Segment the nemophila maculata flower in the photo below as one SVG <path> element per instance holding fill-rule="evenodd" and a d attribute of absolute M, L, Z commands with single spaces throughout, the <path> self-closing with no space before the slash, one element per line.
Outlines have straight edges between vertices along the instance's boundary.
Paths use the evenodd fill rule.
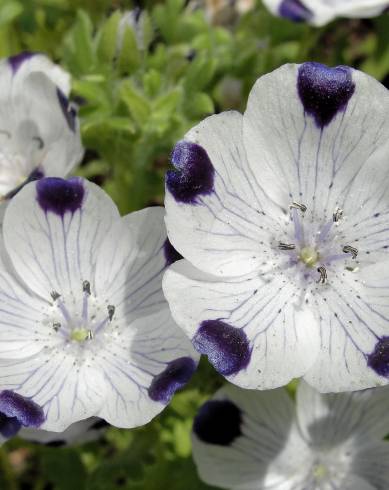
<path fill-rule="evenodd" d="M 46 418 L 42 430 L 63 431 L 72 423 L 95 415 L 116 426 L 129 428 L 144 424 L 161 411 L 176 391 L 187 382 L 195 370 L 198 358 L 189 341 L 173 321 L 162 292 L 161 282 L 164 270 L 175 258 L 167 241 L 162 208 L 149 208 L 121 218 L 114 203 L 99 187 L 80 178 L 43 178 L 24 187 L 10 202 L 4 215 L 0 284 L 0 388 L 7 388 L 29 398 L 42 407 Z"/>
<path fill-rule="evenodd" d="M 63 432 L 53 432 L 40 429 L 26 428 L 22 428 L 17 435 L 21 438 L 37 444 L 41 444 L 52 447 L 59 447 L 81 445 L 101 439 L 109 424 L 103 420 L 96 417 L 90 417 L 90 418 L 77 422 L 71 425 Z"/>
<path fill-rule="evenodd" d="M 285 388 L 262 392 L 240 389 L 231 385 L 225 386 L 201 407 L 194 421 L 192 435 L 193 455 L 200 477 L 208 484 L 227 489 L 241 490 L 386 490 L 389 486 L 389 442 L 383 440 L 389 431 L 389 417 L 388 413 L 389 392 L 387 387 L 351 393 L 321 395 L 306 383 L 302 381 L 297 390 L 295 403 Z"/>
<path fill-rule="evenodd" d="M 316 26 L 323 26 L 337 17 L 356 18 L 363 18 L 374 17 L 382 14 L 389 5 L 389 0 L 291 0 L 263 0 L 264 4 L 276 15 L 280 16 L 295 22 L 307 22 Z"/>
<path fill-rule="evenodd" d="M 0 61 L 0 83 L 2 88 L 0 98 L 0 201 L 6 201 L 14 196 L 25 183 L 39 179 L 45 176 L 66 176 L 81 159 L 83 153 L 75 107 L 68 100 L 70 89 L 70 76 L 58 66 L 54 64 L 44 55 L 25 52 Z"/>
<path fill-rule="evenodd" d="M 164 290 L 174 318 L 188 335 L 199 352 L 206 355 L 215 368 L 233 383 L 245 388 L 268 389 L 284 385 L 294 378 L 302 377 L 321 392 L 354 390 L 387 384 L 389 380 L 389 240 L 388 227 L 389 205 L 389 168 L 387 164 L 389 133 L 389 93 L 381 84 L 363 73 L 344 66 L 332 68 L 316 63 L 305 63 L 301 65 L 287 65 L 259 79 L 252 90 L 245 113 L 229 112 L 209 117 L 189 132 L 172 153 L 173 168 L 166 176 L 166 220 L 170 241 L 184 258 L 169 267 L 164 279 Z"/>
<path fill-rule="evenodd" d="M 0 444 L 18 433 L 23 427 L 30 428 L 39 428 L 45 421 L 44 413 L 41 407 L 29 398 L 21 396 L 19 393 L 9 390 L 4 390 L 0 392 Z"/>

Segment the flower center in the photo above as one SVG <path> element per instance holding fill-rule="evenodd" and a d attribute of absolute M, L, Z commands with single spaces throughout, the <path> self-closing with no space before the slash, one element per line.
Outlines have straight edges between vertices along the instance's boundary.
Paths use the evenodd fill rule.
<path fill-rule="evenodd" d="M 284 252 L 289 259 L 288 267 L 292 266 L 298 268 L 302 274 L 302 277 L 306 280 L 312 277 L 317 282 L 323 284 L 327 282 L 328 274 L 328 270 L 332 269 L 335 263 L 340 261 L 355 260 L 358 255 L 358 250 L 349 244 L 339 243 L 339 233 L 333 233 L 333 228 L 338 226 L 343 217 L 343 211 L 340 209 L 336 209 L 333 214 L 331 221 L 320 225 L 315 229 L 312 222 L 308 223 L 308 227 L 304 227 L 302 219 L 307 211 L 307 207 L 303 204 L 294 202 L 290 205 L 291 213 L 291 217 L 294 227 L 294 237 L 288 237 L 287 242 L 278 242 L 278 249 Z M 358 266 L 344 264 L 344 268 L 349 271 L 358 271 Z"/>
<path fill-rule="evenodd" d="M 328 476 L 328 470 L 325 465 L 321 464 L 318 464 L 313 467 L 313 475 L 316 480 L 321 480 Z"/>
<path fill-rule="evenodd" d="M 70 295 L 64 299 L 58 292 L 54 291 L 50 294 L 53 300 L 53 305 L 50 312 L 44 321 L 57 333 L 62 336 L 66 342 L 73 342 L 82 345 L 87 342 L 92 340 L 112 322 L 115 312 L 115 306 L 106 303 L 101 304 L 94 295 L 92 295 L 89 281 L 82 282 L 82 295 L 77 297 Z"/>
<path fill-rule="evenodd" d="M 307 246 L 302 248 L 299 255 L 300 259 L 306 266 L 311 268 L 317 264 L 319 260 L 320 256 L 317 250 L 311 246 Z"/>

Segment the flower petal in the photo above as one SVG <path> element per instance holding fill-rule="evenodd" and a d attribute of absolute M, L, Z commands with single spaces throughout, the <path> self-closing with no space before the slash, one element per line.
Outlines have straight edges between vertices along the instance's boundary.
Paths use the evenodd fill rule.
<path fill-rule="evenodd" d="M 195 127 L 176 146 L 172 155 L 173 165 L 177 168 L 167 173 L 165 203 L 167 211 L 166 222 L 171 243 L 179 252 L 201 270 L 223 276 L 236 276 L 266 267 L 266 256 L 269 252 L 268 240 L 279 228 L 278 217 L 285 219 L 279 208 L 274 209 L 264 198 L 263 192 L 256 184 L 256 179 L 247 163 L 242 138 L 242 116 L 236 112 L 227 112 L 220 115 L 211 116 Z"/>
<path fill-rule="evenodd" d="M 302 376 L 314 362 L 318 353 L 319 340 L 316 323 L 309 311 L 298 305 L 298 294 L 294 285 L 277 278 L 269 282 L 255 275 L 242 277 L 238 279 L 226 278 L 221 281 L 216 277 L 204 274 L 194 268 L 186 261 L 179 261 L 169 268 L 165 275 L 163 285 L 165 295 L 169 303 L 173 317 L 191 339 L 196 349 L 205 354 L 217 370 L 235 384 L 247 388 L 258 389 L 273 388 L 288 383 L 292 378 Z"/>
<path fill-rule="evenodd" d="M 194 422 L 192 439 L 193 447 L 193 455 L 200 477 L 208 484 L 241 490 L 260 489 L 288 490 L 293 488 L 294 475 L 301 467 L 309 451 L 297 433 L 294 423 L 295 413 L 293 403 L 285 390 L 279 389 L 264 392 L 246 391 L 227 385 L 217 392 L 214 397 L 202 406 Z"/>
<path fill-rule="evenodd" d="M 343 208 L 345 216 L 358 218 L 356 211 L 365 200 L 369 200 L 374 189 L 383 190 L 383 182 L 389 175 L 385 168 L 385 155 L 388 150 L 389 132 L 389 94 L 385 87 L 365 74 L 347 67 L 329 68 L 321 64 L 308 62 L 301 65 L 286 65 L 258 80 L 250 94 L 243 124 L 243 137 L 248 159 L 259 184 L 270 200 L 286 208 L 292 200 L 308 204 L 307 219 L 313 216 L 315 223 L 319 220 L 328 221 L 337 207 Z"/>
<path fill-rule="evenodd" d="M 64 349 L 60 351 L 55 349 L 46 349 L 38 355 L 30 358 L 12 361 L 6 360 L 0 360 L 0 385 L 34 401 L 43 409 L 46 419 L 41 428 L 45 430 L 62 432 L 75 422 L 96 415 L 105 401 L 106 391 L 106 385 L 100 369 L 92 354 L 81 360 L 72 349 Z"/>
<path fill-rule="evenodd" d="M 48 178 L 27 185 L 11 202 L 6 211 L 3 228 L 5 244 L 14 266 L 27 285 L 36 293 L 49 301 L 51 292 L 55 291 L 61 294 L 66 292 L 81 291 L 82 280 L 92 281 L 98 252 L 102 241 L 109 232 L 113 222 L 119 219 L 118 211 L 109 197 L 98 186 L 78 178 L 66 179 Z"/>
<path fill-rule="evenodd" d="M 55 447 L 82 444 L 94 441 L 98 439 L 102 436 L 104 430 L 108 427 L 107 423 L 100 419 L 95 417 L 93 417 L 77 422 L 68 427 L 64 432 L 55 432 L 26 428 L 21 429 L 18 435 L 21 438 L 29 441 Z"/>
<path fill-rule="evenodd" d="M 320 326 L 321 349 L 317 360 L 305 376 L 306 381 L 322 392 L 349 391 L 384 385 L 389 382 L 389 347 L 384 342 L 389 333 L 388 296 L 389 279 L 386 266 L 382 264 L 368 267 L 362 267 L 359 272 L 349 273 L 343 272 L 332 277 L 322 294 L 313 295 L 311 306 L 319 318 Z"/>
<path fill-rule="evenodd" d="M 0 413 L 10 418 L 16 418 L 21 425 L 28 427 L 39 427 L 44 423 L 45 419 L 43 411 L 41 407 L 31 399 L 22 396 L 18 393 L 8 390 L 4 390 L 0 392 Z"/>
<path fill-rule="evenodd" d="M 360 447 L 352 468 L 353 472 L 370 485 L 367 489 L 386 490 L 389 486 L 389 469 L 387 463 L 389 459 L 389 444 L 387 441 L 383 442 L 371 442 L 369 441 Z"/>
<path fill-rule="evenodd" d="M 389 387 L 366 390 L 361 392 L 330 394 L 321 394 L 303 381 L 299 385 L 297 391 L 297 415 L 301 432 L 312 448 L 326 450 L 345 444 L 350 439 L 355 442 L 348 449 L 355 454 L 367 440 L 380 441 L 389 433 L 389 416 L 387 408 L 389 399 Z"/>
<path fill-rule="evenodd" d="M 197 366 L 198 356 L 187 338 L 174 322 L 172 318 L 162 291 L 162 275 L 167 265 L 172 259 L 172 250 L 167 241 L 163 208 L 150 208 L 128 215 L 116 223 L 103 243 L 97 260 L 96 287 L 97 294 L 104 292 L 110 304 L 115 305 L 115 314 L 106 334 L 105 347 L 99 358 L 107 384 L 108 396 L 103 408 L 99 415 L 114 425 L 122 427 L 132 427 L 144 424 L 161 411 L 170 400 L 176 390 L 184 386 L 189 380 Z"/>

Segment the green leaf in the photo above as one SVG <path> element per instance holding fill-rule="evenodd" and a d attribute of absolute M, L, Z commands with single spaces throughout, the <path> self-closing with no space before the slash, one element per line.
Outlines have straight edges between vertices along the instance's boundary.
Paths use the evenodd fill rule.
<path fill-rule="evenodd" d="M 189 117 L 199 117 L 211 114 L 214 112 L 214 105 L 213 101 L 210 96 L 205 93 L 198 92 L 192 95 L 186 99 L 185 110 Z"/>
<path fill-rule="evenodd" d="M 92 22 L 89 16 L 84 10 L 78 10 L 76 21 L 65 41 L 64 52 L 64 58 L 67 64 L 74 75 L 82 75 L 92 72 L 95 65 L 95 55 L 93 43 L 93 27 Z"/>
<path fill-rule="evenodd" d="M 115 11 L 109 18 L 105 23 L 100 31 L 97 46 L 97 54 L 99 59 L 104 62 L 110 63 L 115 57 L 117 53 L 118 45 L 118 28 L 121 17 L 120 11 Z"/>
<path fill-rule="evenodd" d="M 121 99 L 125 104 L 130 114 L 135 122 L 140 126 L 146 123 L 149 117 L 150 113 L 150 105 L 146 98 L 142 95 L 136 90 L 131 82 L 127 81 L 122 84 L 121 91 Z"/>
<path fill-rule="evenodd" d="M 141 61 L 141 56 L 138 44 L 134 30 L 131 26 L 125 25 L 123 34 L 121 42 L 119 48 L 118 65 L 120 72 L 126 74 L 130 74 L 134 72 L 140 65 Z"/>
<path fill-rule="evenodd" d="M 86 471 L 77 452 L 73 449 L 67 448 L 41 448 L 42 462 L 42 471 L 45 477 L 50 482 L 54 485 L 56 490 L 84 490 L 86 487 Z"/>
<path fill-rule="evenodd" d="M 11 22 L 19 16 L 23 11 L 23 6 L 20 2 L 16 1 L 7 1 L 0 6 L 0 27 L 4 26 Z"/>

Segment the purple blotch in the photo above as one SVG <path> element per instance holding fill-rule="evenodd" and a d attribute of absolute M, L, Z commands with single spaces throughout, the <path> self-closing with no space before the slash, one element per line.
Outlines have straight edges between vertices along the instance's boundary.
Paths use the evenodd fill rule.
<path fill-rule="evenodd" d="M 308 21 L 312 19 L 313 13 L 299 0 L 283 0 L 280 5 L 278 11 L 279 11 L 279 15 L 292 21 L 297 22 Z"/>
<path fill-rule="evenodd" d="M 6 437 L 13 435 L 19 430 L 21 426 L 39 428 L 45 420 L 44 412 L 41 407 L 30 399 L 22 396 L 12 391 L 5 390 L 0 393 L 0 412 L 1 416 L 0 423 L 0 432 Z"/>
<path fill-rule="evenodd" d="M 197 144 L 184 140 L 177 143 L 172 153 L 171 160 L 175 168 L 167 172 L 166 177 L 166 185 L 168 190 L 172 194 L 176 201 L 188 204 L 197 204 L 197 196 L 210 194 L 213 190 L 214 180 L 214 168 L 204 148 Z"/>
<path fill-rule="evenodd" d="M 192 340 L 194 347 L 202 354 L 206 355 L 217 371 L 223 375 L 228 376 L 235 374 L 248 366 L 251 356 L 252 351 L 247 337 L 243 329 L 236 328 L 228 324 L 218 320 L 208 320 L 201 323 L 200 327 Z"/>
<path fill-rule="evenodd" d="M 75 132 L 76 128 L 76 123 L 77 113 L 75 109 L 63 92 L 57 87 L 57 94 L 61 109 L 64 115 L 69 128 L 71 131 Z"/>
<path fill-rule="evenodd" d="M 28 51 L 24 51 L 16 55 L 9 57 L 8 60 L 11 66 L 13 73 L 15 74 L 23 63 L 27 60 L 31 59 L 31 58 L 36 54 Z"/>
<path fill-rule="evenodd" d="M 337 113 L 345 110 L 349 101 L 355 90 L 355 85 L 352 79 L 352 73 L 349 67 L 343 66 L 339 66 L 331 68 L 316 62 L 306 62 L 299 67 L 297 84 L 298 92 L 306 113 L 313 117 L 318 127 L 323 128 L 330 123 Z"/>
<path fill-rule="evenodd" d="M 206 443 L 224 446 L 228 446 L 238 437 L 242 435 L 241 429 L 242 421 L 242 415 L 240 410 L 235 404 L 228 400 L 212 400 L 205 403 L 200 409 L 194 421 L 193 428 L 194 432 L 200 440 Z"/>
<path fill-rule="evenodd" d="M 148 395 L 152 400 L 166 404 L 170 401 L 176 391 L 184 386 L 191 378 L 197 366 L 194 360 L 189 357 L 182 357 L 168 363 L 167 367 L 160 373 L 154 377 L 148 390 Z"/>
<path fill-rule="evenodd" d="M 46 212 L 52 212 L 62 217 L 67 212 L 73 213 L 81 208 L 85 194 L 85 190 L 81 179 L 76 177 L 70 178 L 66 180 L 61 178 L 51 177 L 40 179 L 36 184 L 37 194 L 37 200 L 42 209 Z"/>
<path fill-rule="evenodd" d="M 167 238 L 164 243 L 163 250 L 164 248 L 164 254 L 166 262 L 167 267 L 168 266 L 174 263 L 179 260 L 183 259 L 182 255 L 175 249 L 171 243 L 168 238 Z"/>
<path fill-rule="evenodd" d="M 372 353 L 368 355 L 368 359 L 367 363 L 369 367 L 375 371 L 379 375 L 385 377 L 389 377 L 389 337 L 385 336 L 378 341 Z"/>
<path fill-rule="evenodd" d="M 0 434 L 5 438 L 10 438 L 17 434 L 21 428 L 22 426 L 21 424 L 16 417 L 8 417 L 0 412 Z"/>
<path fill-rule="evenodd" d="M 8 193 L 6 194 L 5 199 L 10 199 L 13 197 L 27 184 L 34 181 L 39 180 L 44 177 L 44 174 L 42 170 L 38 168 L 35 168 L 31 173 L 25 181 L 14 189 Z"/>

